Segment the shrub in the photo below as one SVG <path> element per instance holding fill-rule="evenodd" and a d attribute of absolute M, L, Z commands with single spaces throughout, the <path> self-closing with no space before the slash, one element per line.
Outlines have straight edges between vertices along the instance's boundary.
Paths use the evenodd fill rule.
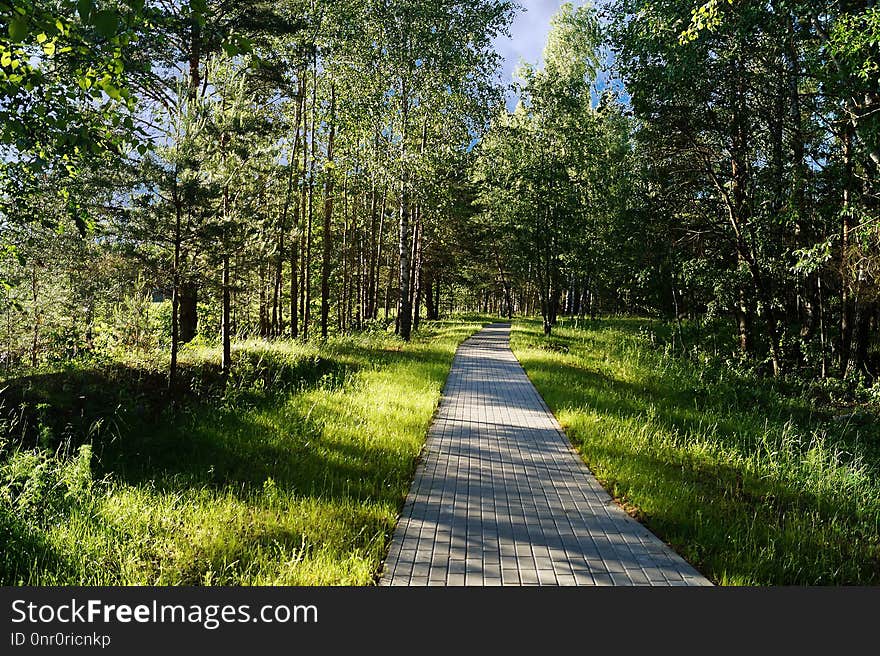
<path fill-rule="evenodd" d="M 64 515 L 73 505 L 86 503 L 93 494 L 93 481 L 91 468 L 92 448 L 90 444 L 80 445 L 74 455 L 66 456 L 59 452 L 53 453 L 43 448 L 11 450 L 0 465 L 0 506 L 6 512 L 29 524 L 38 525 L 49 523 Z"/>

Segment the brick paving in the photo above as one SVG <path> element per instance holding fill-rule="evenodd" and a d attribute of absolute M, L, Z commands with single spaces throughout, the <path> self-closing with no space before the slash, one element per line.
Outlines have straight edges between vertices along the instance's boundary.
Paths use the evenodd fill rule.
<path fill-rule="evenodd" d="M 574 450 L 509 347 L 510 324 L 492 324 L 462 344 L 455 357 L 436 418 L 429 431 L 425 451 L 400 518 L 383 571 L 380 585 L 712 585 L 702 575 L 612 501 Z"/>

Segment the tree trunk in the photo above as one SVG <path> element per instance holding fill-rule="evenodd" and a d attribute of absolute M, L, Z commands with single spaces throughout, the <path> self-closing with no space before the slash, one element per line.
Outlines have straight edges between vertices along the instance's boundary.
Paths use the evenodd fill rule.
<path fill-rule="evenodd" d="M 388 277 L 385 293 L 384 316 L 386 321 L 389 319 L 391 303 L 391 296 L 395 278 L 394 273 L 395 269 L 399 270 L 399 266 L 396 262 L 392 264 L 391 259 L 391 255 L 389 254 L 388 262 L 389 266 Z M 396 324 L 395 329 L 396 331 L 398 329 Z"/>
<path fill-rule="evenodd" d="M 872 304 L 862 302 L 858 304 L 854 317 L 852 335 L 852 344 L 845 375 L 850 376 L 862 373 L 867 373 L 865 366 L 867 360 L 871 323 L 875 308 Z"/>
<path fill-rule="evenodd" d="M 767 330 L 770 346 L 773 375 L 778 377 L 782 372 L 782 366 L 777 319 L 772 292 L 759 263 L 754 249 L 747 243 L 742 226 L 747 226 L 750 213 L 747 193 L 748 183 L 748 169 L 745 163 L 748 133 L 745 123 L 746 110 L 744 106 L 745 98 L 745 84 L 742 59 L 740 57 L 737 61 L 737 81 L 734 96 L 734 105 L 737 109 L 737 118 L 733 127 L 733 141 L 731 151 L 731 188 L 729 194 L 723 192 L 728 208 L 729 219 L 734 232 L 738 257 L 747 263 L 757 298 L 763 303 L 767 324 Z"/>
<path fill-rule="evenodd" d="M 540 266 L 536 268 L 538 279 L 543 331 L 544 336 L 551 336 L 552 327 L 550 302 L 551 292 L 549 278 L 546 271 L 541 272 L 544 267 Z"/>
<path fill-rule="evenodd" d="M 192 280 L 187 279 L 180 283 L 180 302 L 179 311 L 180 333 L 180 343 L 188 343 L 194 339 L 197 333 L 197 324 L 198 320 L 197 305 L 198 300 L 197 287 Z"/>
<path fill-rule="evenodd" d="M 303 138 L 302 171 L 302 182 L 300 198 L 299 241 L 299 299 L 299 319 L 303 328 L 305 323 L 305 315 L 307 252 L 305 238 L 308 215 L 308 177 L 309 165 L 308 161 L 309 151 L 307 145 L 308 133 L 308 115 L 306 111 L 306 90 L 307 80 L 304 79 L 304 88 L 302 120 Z M 296 333 L 305 337 L 301 328 Z"/>
<path fill-rule="evenodd" d="M 178 278 L 179 290 L 179 307 L 178 311 L 179 333 L 179 343 L 188 343 L 194 339 L 197 331 L 198 313 L 197 305 L 198 291 L 194 280 Z M 201 62 L 201 50 L 202 42 L 201 25 L 197 17 L 191 16 L 190 35 L 188 59 L 189 75 L 187 94 L 188 99 L 191 104 L 195 102 L 202 82 L 200 66 Z M 187 111 L 193 111 L 193 107 L 189 107 Z M 178 199 L 175 203 L 183 203 Z"/>
<path fill-rule="evenodd" d="M 437 307 L 435 302 L 433 274 L 427 276 L 427 279 L 425 283 L 425 293 L 426 315 L 427 320 L 437 320 Z"/>
<path fill-rule="evenodd" d="M 222 357 L 221 368 L 224 379 L 228 378 L 231 368 L 231 336 L 230 313 L 230 259 L 228 254 L 224 254 L 222 266 L 222 324 L 221 328 L 222 346 Z"/>
<path fill-rule="evenodd" d="M 841 251 L 840 256 L 841 300 L 839 364 L 842 375 L 849 368 L 850 350 L 851 346 L 854 304 L 851 292 L 852 279 L 851 272 L 851 253 L 850 234 L 852 229 L 851 220 L 852 194 L 853 188 L 852 127 L 847 123 L 843 137 L 843 162 L 844 166 L 843 187 L 843 206 L 841 214 Z"/>
<path fill-rule="evenodd" d="M 376 282 L 376 266 L 378 261 L 376 257 L 377 245 L 377 238 L 376 234 L 378 217 L 378 195 L 376 191 L 375 180 L 373 180 L 370 193 L 370 204 L 369 217 L 370 217 L 368 241 L 369 245 L 367 261 L 367 273 L 366 290 L 364 302 L 363 317 L 372 319 L 374 310 L 373 301 Z"/>
<path fill-rule="evenodd" d="M 173 194 L 175 209 L 175 221 L 174 250 L 172 268 L 172 301 L 171 352 L 168 384 L 169 388 L 173 388 L 176 382 L 178 365 L 178 355 L 180 335 L 180 322 L 179 318 L 180 302 L 180 264 L 182 220 L 182 209 L 176 191 L 176 184 Z"/>
<path fill-rule="evenodd" d="M 297 339 L 299 332 L 299 328 L 298 324 L 299 318 L 297 310 L 298 308 L 298 275 L 297 275 L 299 251 L 299 242 L 297 238 L 293 243 L 290 250 L 290 267 L 291 271 L 290 284 L 290 335 L 291 339 Z"/>
<path fill-rule="evenodd" d="M 506 311 L 506 315 L 509 320 L 512 319 L 513 311 L 513 305 L 511 284 L 505 272 L 500 258 L 497 252 L 495 252 L 495 256 L 496 264 L 502 284 L 504 293 L 504 302 Z"/>
<path fill-rule="evenodd" d="M 410 277 L 411 273 L 410 214 L 408 185 L 404 182 L 401 186 L 401 194 L 399 226 L 399 289 L 398 310 L 397 317 L 398 333 L 404 340 L 408 341 L 410 337 L 412 318 L 412 309 L 410 293 Z"/>
<path fill-rule="evenodd" d="M 376 267 L 374 287 L 374 297 L 372 302 L 373 312 L 370 318 L 374 319 L 378 319 L 380 286 L 381 260 L 383 246 L 385 217 L 387 206 L 387 187 L 383 189 L 381 207 L 379 217 L 376 251 Z"/>
<path fill-rule="evenodd" d="M 37 367 L 40 328 L 41 320 L 41 314 L 39 310 L 38 295 L 37 263 L 34 260 L 31 267 L 31 287 L 33 308 L 32 335 L 30 359 L 32 368 Z"/>
<path fill-rule="evenodd" d="M 290 259 L 290 339 L 297 339 L 299 332 L 298 298 L 299 292 L 299 279 L 298 274 L 300 242 L 300 233 L 302 222 L 302 214 L 299 201 L 296 206 L 291 239 Z M 302 141 L 303 155 L 303 161 L 302 176 L 305 176 L 305 127 L 302 123 L 305 112 L 305 102 L 306 86 L 305 73 L 301 69 L 295 123 L 295 136 L 289 164 L 287 192 L 283 212 L 284 224 L 291 205 L 293 186 L 294 171 L 298 164 L 298 149 Z"/>
<path fill-rule="evenodd" d="M 410 292 L 411 258 L 410 229 L 410 202 L 409 173 L 408 168 L 404 166 L 400 181 L 399 216 L 399 286 L 398 315 L 397 319 L 398 333 L 404 340 L 409 341 L 411 333 L 412 321 L 412 308 Z M 406 162 L 406 149 L 409 107 L 409 94 L 405 81 L 401 86 L 401 161 Z"/>
<path fill-rule="evenodd" d="M 333 169 L 333 152 L 335 133 L 335 111 L 336 107 L 335 84 L 331 84 L 331 104 L 329 122 L 330 128 L 327 147 L 327 156 L 323 229 L 323 246 L 321 284 L 321 336 L 326 339 L 328 335 L 330 296 L 331 252 L 332 244 L 331 226 L 333 210 L 335 175 Z"/>
<path fill-rule="evenodd" d="M 311 138 L 311 150 L 309 168 L 308 201 L 307 227 L 306 234 L 306 248 L 304 262 L 305 269 L 302 282 L 305 288 L 303 313 L 303 326 L 302 333 L 303 339 L 308 339 L 311 310 L 311 256 L 313 229 L 314 211 L 315 166 L 316 162 L 316 122 L 317 104 L 316 100 L 318 79 L 317 78 L 317 53 L 313 59 L 313 77 L 310 134 Z"/>
<path fill-rule="evenodd" d="M 825 311 L 823 293 L 822 276 L 817 276 L 818 323 L 819 328 L 821 355 L 821 378 L 824 379 L 827 377 L 827 337 L 825 317 Z"/>
<path fill-rule="evenodd" d="M 276 337 L 280 334 L 283 321 L 283 304 L 281 300 L 283 285 L 283 266 L 285 258 L 285 245 L 284 236 L 287 228 L 286 222 L 282 222 L 279 228 L 277 251 L 275 261 L 275 273 L 273 289 L 272 318 L 272 336 Z"/>
<path fill-rule="evenodd" d="M 752 318 L 750 310 L 746 305 L 744 290 L 739 290 L 739 301 L 735 310 L 735 314 L 737 322 L 739 341 L 739 348 L 741 356 L 745 358 L 749 356 L 752 350 Z"/>
<path fill-rule="evenodd" d="M 267 292 L 267 286 L 266 263 L 261 259 L 259 269 L 259 303 L 258 307 L 259 325 L 259 334 L 262 339 L 268 337 L 269 329 L 269 314 Z"/>
<path fill-rule="evenodd" d="M 442 313 L 441 302 L 441 281 L 440 277 L 436 277 L 435 294 L 436 294 L 435 303 L 435 308 L 436 314 L 433 319 L 439 319 Z"/>
<path fill-rule="evenodd" d="M 415 235 L 415 250 L 416 254 L 414 267 L 415 271 L 413 278 L 414 285 L 413 298 L 413 328 L 417 331 L 420 320 L 420 309 L 422 289 L 422 257 L 423 253 L 422 238 L 421 213 L 421 208 L 418 208 Z"/>

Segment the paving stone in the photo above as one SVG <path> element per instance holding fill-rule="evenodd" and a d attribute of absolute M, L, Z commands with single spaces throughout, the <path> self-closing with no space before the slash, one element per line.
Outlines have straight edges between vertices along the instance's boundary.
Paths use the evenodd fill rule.
<path fill-rule="evenodd" d="M 537 570 L 538 580 L 541 585 L 554 585 L 559 584 L 555 575 L 552 569 L 548 570 L 542 569 Z"/>
<path fill-rule="evenodd" d="M 538 584 L 538 571 L 531 569 L 521 569 L 519 572 L 521 581 L 525 585 L 534 584 Z"/>
<path fill-rule="evenodd" d="M 502 581 L 504 585 L 519 585 L 520 581 L 519 570 L 513 569 L 502 569 Z"/>
<path fill-rule="evenodd" d="M 464 342 L 457 351 L 444 389 L 443 396 L 383 569 L 382 585 L 712 585 L 709 581 L 615 504 L 579 457 L 509 348 L 509 324 L 493 324 Z"/>

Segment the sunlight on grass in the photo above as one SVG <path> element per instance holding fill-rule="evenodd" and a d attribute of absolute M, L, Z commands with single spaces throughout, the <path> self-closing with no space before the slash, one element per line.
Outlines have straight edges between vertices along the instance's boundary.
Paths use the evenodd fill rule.
<path fill-rule="evenodd" d="M 656 351 L 638 330 L 645 321 L 627 319 L 582 322 L 580 327 L 561 325 L 549 339 L 542 337 L 539 324 L 525 320 L 514 325 L 512 345 L 523 366 L 594 473 L 615 498 L 715 582 L 726 584 L 877 584 L 880 580 L 880 487 L 877 426 L 854 428 L 830 421 L 805 402 L 777 392 L 770 383 L 719 372 L 715 378 L 703 368 L 678 356 Z"/>
<path fill-rule="evenodd" d="M 16 511 L 23 487 L 8 477 L 0 517 L 0 534 L 7 539 L 0 565 L 5 584 L 204 584 L 367 585 L 375 583 L 457 344 L 483 325 L 475 321 L 428 322 L 409 345 L 386 333 L 340 338 L 321 344 L 247 342 L 236 345 L 236 366 L 222 399 L 167 413 L 129 420 L 121 434 L 101 445 L 97 474 L 104 477 L 66 500 L 53 518 Z M 203 347 L 185 350 L 181 359 L 193 367 L 217 361 L 217 350 Z"/>

